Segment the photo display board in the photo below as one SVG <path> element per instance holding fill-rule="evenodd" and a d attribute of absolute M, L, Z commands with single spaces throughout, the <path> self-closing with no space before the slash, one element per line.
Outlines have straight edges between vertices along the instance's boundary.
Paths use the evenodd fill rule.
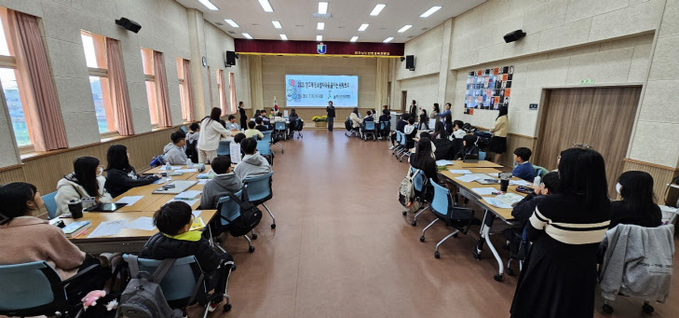
<path fill-rule="evenodd" d="M 476 109 L 484 109 L 497 110 L 500 106 L 504 106 L 508 107 L 510 99 L 510 95 L 514 68 L 513 66 L 506 66 L 489 69 L 480 70 L 469 72 L 466 85 L 465 104 L 465 108 Z"/>

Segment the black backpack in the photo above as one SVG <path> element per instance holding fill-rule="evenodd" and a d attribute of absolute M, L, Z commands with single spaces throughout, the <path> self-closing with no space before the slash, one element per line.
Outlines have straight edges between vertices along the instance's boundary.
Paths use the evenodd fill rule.
<path fill-rule="evenodd" d="M 179 318 L 183 316 L 181 310 L 177 309 L 173 310 L 167 302 L 159 284 L 170 269 L 174 265 L 175 259 L 164 259 L 153 274 L 139 270 L 138 257 L 134 255 L 130 255 L 128 264 L 132 278 L 121 295 L 117 313 L 117 317 L 140 318 L 155 318 L 160 317 L 175 318 Z"/>
<path fill-rule="evenodd" d="M 192 141 L 188 141 L 186 142 L 186 146 L 185 153 L 190 160 L 194 163 L 198 163 L 197 143 L 196 139 Z"/>
<path fill-rule="evenodd" d="M 241 211 L 241 215 L 228 224 L 228 229 L 231 235 L 235 237 L 242 236 L 247 234 L 258 225 L 262 217 L 262 212 L 253 204 L 249 200 L 246 191 L 243 191 L 244 200 L 242 200 L 233 194 L 229 193 L 229 197 L 240 206 Z"/>

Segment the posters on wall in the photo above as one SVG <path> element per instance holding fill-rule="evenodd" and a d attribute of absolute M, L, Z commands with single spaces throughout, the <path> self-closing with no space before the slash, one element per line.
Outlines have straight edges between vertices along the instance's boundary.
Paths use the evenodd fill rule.
<path fill-rule="evenodd" d="M 465 105 L 465 109 L 478 109 L 497 110 L 500 106 L 504 106 L 508 107 L 510 99 L 511 88 L 514 70 L 514 66 L 505 66 L 489 69 L 485 69 L 469 72 L 466 86 Z"/>

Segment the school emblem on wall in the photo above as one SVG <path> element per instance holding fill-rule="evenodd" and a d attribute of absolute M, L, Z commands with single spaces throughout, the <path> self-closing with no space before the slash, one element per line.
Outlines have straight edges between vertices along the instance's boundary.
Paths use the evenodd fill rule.
<path fill-rule="evenodd" d="M 321 43 L 317 45 L 317 53 L 320 54 L 325 54 L 327 51 L 327 46 L 323 43 L 321 41 Z"/>

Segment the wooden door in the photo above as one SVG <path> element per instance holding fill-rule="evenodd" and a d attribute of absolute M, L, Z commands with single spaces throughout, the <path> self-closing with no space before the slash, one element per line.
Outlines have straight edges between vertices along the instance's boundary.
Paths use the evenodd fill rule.
<path fill-rule="evenodd" d="M 615 184 L 623 169 L 623 161 L 627 152 L 642 87 L 633 87 L 615 87 L 547 90 L 546 93 L 535 152 L 535 158 L 533 162 L 550 170 L 556 169 L 557 157 L 561 151 L 571 147 L 576 143 L 585 144 L 602 154 L 605 160 L 610 195 L 615 194 Z"/>

